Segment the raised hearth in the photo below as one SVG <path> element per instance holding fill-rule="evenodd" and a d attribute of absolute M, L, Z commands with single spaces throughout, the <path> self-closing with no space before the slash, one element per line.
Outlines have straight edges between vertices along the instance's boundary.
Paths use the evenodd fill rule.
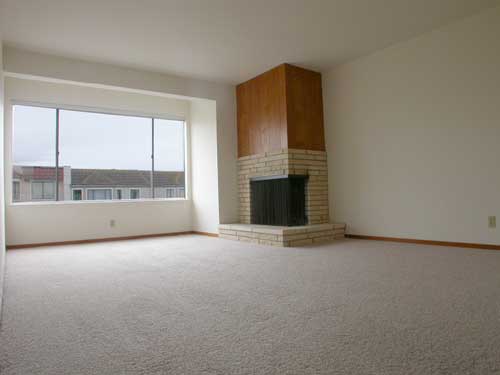
<path fill-rule="evenodd" d="M 345 224 L 328 224 L 321 224 L 291 227 L 248 224 L 223 224 L 219 225 L 219 232 L 221 238 L 282 247 L 291 247 L 300 246 L 329 241 L 340 238 L 344 238 L 345 232 Z"/>

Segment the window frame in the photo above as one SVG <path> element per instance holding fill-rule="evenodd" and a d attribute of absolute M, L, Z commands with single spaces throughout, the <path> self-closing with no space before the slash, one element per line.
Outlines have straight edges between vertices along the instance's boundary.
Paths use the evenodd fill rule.
<path fill-rule="evenodd" d="M 183 133 L 184 145 L 183 165 L 184 167 L 184 197 L 180 198 L 157 198 L 153 197 L 147 198 L 130 199 L 130 190 L 136 188 L 128 188 L 129 192 L 129 198 L 123 198 L 124 192 L 128 189 L 117 188 L 122 191 L 122 199 L 114 199 L 115 188 L 112 188 L 112 199 L 108 200 L 87 200 L 86 188 L 82 188 L 82 201 L 64 200 L 56 200 L 57 190 L 54 195 L 54 198 L 28 201 L 14 201 L 12 185 L 10 188 L 10 200 L 9 205 L 66 204 L 91 204 L 95 202 L 107 203 L 138 202 L 187 201 L 191 200 L 190 193 L 190 160 L 189 156 L 190 148 L 190 122 L 185 116 L 181 116 L 162 113 L 132 111 L 102 107 L 97 107 L 37 102 L 23 100 L 11 99 L 10 103 L 10 170 L 12 170 L 13 164 L 13 140 L 12 136 L 14 127 L 14 106 L 26 106 L 53 109 L 59 112 L 60 110 L 93 113 L 98 114 L 120 116 L 146 118 L 152 120 L 152 154 L 154 151 L 154 120 L 181 121 L 184 125 Z M 59 116 L 55 120 L 57 143 L 59 139 Z M 59 160 L 56 157 L 56 172 Z M 153 166 L 150 173 L 154 173 L 154 168 Z M 59 147 L 57 144 L 55 152 L 57 152 Z M 154 195 L 154 185 L 151 193 Z M 12 176 L 10 176 L 12 182 Z"/>

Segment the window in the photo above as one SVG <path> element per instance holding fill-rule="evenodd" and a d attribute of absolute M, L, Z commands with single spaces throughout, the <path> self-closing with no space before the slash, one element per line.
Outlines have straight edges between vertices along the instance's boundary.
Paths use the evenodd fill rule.
<path fill-rule="evenodd" d="M 153 198 L 157 199 L 168 198 L 165 194 L 165 187 L 174 188 L 171 198 L 185 197 L 185 125 L 184 121 L 69 110 L 58 108 L 49 108 L 15 105 L 13 112 L 13 179 L 22 181 L 33 184 L 44 181 L 32 188 L 31 197 L 26 197 L 13 189 L 12 194 L 13 200 L 101 200 L 123 200 L 123 190 L 130 191 L 130 199 Z M 58 180 L 58 190 L 54 187 Z"/>
<path fill-rule="evenodd" d="M 13 181 L 12 196 L 13 201 L 20 201 L 20 181 Z"/>
<path fill-rule="evenodd" d="M 33 181 L 31 185 L 32 189 L 32 200 L 53 200 L 55 197 L 55 181 Z"/>
<path fill-rule="evenodd" d="M 74 201 L 78 201 L 82 200 L 82 189 L 73 189 L 73 199 Z"/>
<path fill-rule="evenodd" d="M 185 184 L 184 163 L 185 156 L 184 143 L 184 122 L 180 121 L 166 120 L 154 120 L 154 149 L 155 153 L 154 162 L 155 167 L 154 174 L 155 196 L 167 186 L 167 194 L 166 198 L 184 198 L 184 188 Z M 173 189 L 173 193 L 169 193 L 169 189 Z M 182 187 L 182 191 L 178 189 Z"/>
<path fill-rule="evenodd" d="M 139 199 L 140 195 L 140 190 L 138 189 L 130 189 L 130 199 Z"/>
<path fill-rule="evenodd" d="M 115 192 L 115 198 L 113 199 L 121 200 L 122 198 L 122 189 L 116 189 Z"/>
<path fill-rule="evenodd" d="M 12 179 L 22 181 L 26 186 L 27 192 L 16 199 L 14 188 L 12 192 L 12 201 L 23 201 L 55 199 L 54 186 L 49 183 L 55 183 L 56 179 L 55 169 L 56 163 L 55 153 L 56 149 L 56 109 L 22 106 L 13 107 L 12 166 Z"/>
<path fill-rule="evenodd" d="M 112 189 L 106 189 L 100 188 L 98 189 L 87 189 L 87 200 L 111 200 L 112 198 Z"/>

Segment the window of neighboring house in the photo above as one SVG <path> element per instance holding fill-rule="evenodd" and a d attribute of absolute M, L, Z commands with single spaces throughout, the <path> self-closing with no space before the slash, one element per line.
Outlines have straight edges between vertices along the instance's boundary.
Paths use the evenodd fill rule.
<path fill-rule="evenodd" d="M 121 200 L 122 198 L 122 189 L 116 189 L 115 191 L 115 195 L 114 199 Z"/>
<path fill-rule="evenodd" d="M 130 189 L 130 199 L 139 199 L 140 197 L 140 189 Z"/>
<path fill-rule="evenodd" d="M 32 191 L 32 200 L 51 200 L 55 198 L 55 182 L 51 181 L 35 181 L 31 183 Z"/>
<path fill-rule="evenodd" d="M 87 189 L 87 200 L 111 200 L 112 198 L 112 189 L 104 188 L 100 188 L 98 189 Z"/>
<path fill-rule="evenodd" d="M 83 197 L 82 190 L 83 189 L 73 189 L 72 193 L 73 195 L 72 199 L 75 201 L 81 201 Z"/>
<path fill-rule="evenodd" d="M 31 183 L 37 180 L 54 181 L 54 194 L 50 195 L 50 187 L 36 187 L 31 199 L 83 200 L 84 190 L 89 192 L 86 200 L 118 200 L 126 198 L 124 191 L 130 190 L 130 199 L 157 198 L 165 198 L 165 187 L 177 187 L 175 197 L 184 197 L 185 179 L 185 121 L 170 120 L 147 117 L 111 114 L 93 112 L 19 105 L 13 105 L 13 176 Z M 93 186 L 123 186 L 119 189 L 107 188 L 100 191 Z M 59 181 L 59 188 L 55 190 L 55 181 Z M 137 187 L 145 189 L 142 193 Z M 75 192 L 81 188 L 81 193 Z"/>
<path fill-rule="evenodd" d="M 166 198 L 184 198 L 185 196 L 185 191 L 183 187 L 168 187 L 170 188 L 166 188 Z"/>
<path fill-rule="evenodd" d="M 166 198 L 172 198 L 176 197 L 176 189 L 171 187 L 167 188 L 166 189 Z"/>
<path fill-rule="evenodd" d="M 12 193 L 12 197 L 13 201 L 20 201 L 20 181 L 13 181 Z"/>

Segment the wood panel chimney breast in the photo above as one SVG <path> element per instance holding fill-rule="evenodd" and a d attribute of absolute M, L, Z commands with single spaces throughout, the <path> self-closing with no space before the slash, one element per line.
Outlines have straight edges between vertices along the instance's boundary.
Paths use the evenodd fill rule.
<path fill-rule="evenodd" d="M 295 149 L 325 151 L 321 74 L 288 64 L 283 64 L 237 86 L 238 157 L 278 151 L 284 149 Z"/>

